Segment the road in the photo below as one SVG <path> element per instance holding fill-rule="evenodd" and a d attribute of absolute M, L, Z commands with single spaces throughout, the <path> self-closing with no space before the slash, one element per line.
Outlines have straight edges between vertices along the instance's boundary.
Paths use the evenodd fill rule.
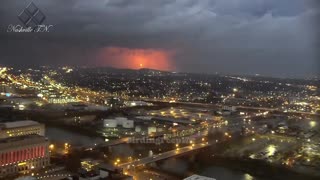
<path fill-rule="evenodd" d="M 136 160 L 131 162 L 120 164 L 119 167 L 126 168 L 142 166 L 150 163 L 166 159 L 172 157 L 177 156 L 182 154 L 200 149 L 212 145 L 209 143 L 198 143 L 200 144 L 196 144 L 175 149 L 176 150 L 167 151 L 167 152 L 156 155 L 149 157 L 144 158 Z"/>
<path fill-rule="evenodd" d="M 238 109 L 258 110 L 269 111 L 278 111 L 279 113 L 288 114 L 294 114 L 307 115 L 316 116 L 320 116 L 320 114 L 313 113 L 309 112 L 303 112 L 299 111 L 295 112 L 285 112 L 282 110 L 278 108 L 274 108 L 260 107 L 242 106 L 233 106 L 236 107 Z M 202 103 L 184 102 L 176 102 L 171 104 L 191 105 L 193 105 L 207 107 L 213 107 L 220 108 L 224 105 L 210 104 L 206 103 Z M 156 101 L 153 99 L 143 99 L 147 102 L 154 103 L 170 103 L 169 101 L 162 101 L 158 100 Z"/>

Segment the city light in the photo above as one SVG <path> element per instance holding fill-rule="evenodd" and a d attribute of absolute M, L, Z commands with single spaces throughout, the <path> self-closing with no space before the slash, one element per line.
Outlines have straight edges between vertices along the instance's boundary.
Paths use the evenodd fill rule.
<path fill-rule="evenodd" d="M 317 126 L 317 122 L 315 121 L 310 121 L 309 124 L 311 128 L 313 128 Z"/>
<path fill-rule="evenodd" d="M 59 173 L 72 171 L 77 176 L 88 173 L 98 179 L 100 175 L 113 174 L 122 178 L 134 174 L 135 178 L 148 179 L 167 178 L 166 169 L 158 171 L 151 166 L 160 162 L 163 166 L 169 166 L 162 161 L 170 161 L 182 156 L 190 159 L 186 164 L 187 174 L 197 173 L 192 164 L 197 163 L 199 167 L 216 158 L 227 159 L 231 157 L 242 162 L 251 163 L 246 167 L 249 172 L 254 172 L 256 165 L 265 165 L 278 168 L 280 172 L 285 169 L 287 174 L 297 171 L 303 175 L 317 175 L 318 170 L 320 150 L 320 136 L 317 128 L 320 114 L 319 77 L 296 80 L 283 78 L 243 75 L 229 75 L 235 73 L 209 74 L 198 75 L 186 72 L 166 72 L 150 69 L 134 70 L 98 67 L 64 66 L 41 66 L 29 68 L 0 68 L 0 113 L 2 121 L 0 125 L 0 175 L 31 175 L 39 179 L 58 177 Z M 151 66 L 145 57 L 141 62 L 139 49 L 137 54 L 126 54 L 127 59 L 133 58 L 135 69 Z M 81 167 L 71 167 L 74 160 L 81 162 Z M 249 180 L 257 178 L 243 173 L 244 178 Z M 219 152 L 209 152 L 215 149 L 214 145 L 219 145 Z M 108 173 L 99 172 L 105 168 Z M 261 175 L 267 177 L 269 171 Z M 274 172 L 276 178 L 278 172 Z"/>
<path fill-rule="evenodd" d="M 54 144 L 50 144 L 49 147 L 50 150 L 53 150 L 54 148 Z"/>
<path fill-rule="evenodd" d="M 267 148 L 267 155 L 270 156 L 274 155 L 274 154 L 276 151 L 276 146 L 274 145 L 269 145 Z"/>

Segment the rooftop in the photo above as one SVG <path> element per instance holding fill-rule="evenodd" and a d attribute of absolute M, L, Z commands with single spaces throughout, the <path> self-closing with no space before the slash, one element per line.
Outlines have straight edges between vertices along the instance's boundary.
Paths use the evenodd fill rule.
<path fill-rule="evenodd" d="M 44 140 L 46 138 L 37 134 L 31 134 L 29 135 L 21 136 L 11 137 L 3 139 L 0 140 L 0 146 L 3 143 L 15 142 L 25 140 L 36 139 L 40 139 Z"/>
<path fill-rule="evenodd" d="M 5 127 L 8 128 L 14 128 L 28 126 L 39 125 L 39 123 L 35 121 L 27 120 L 23 120 L 25 121 L 20 121 L 10 122 L 4 123 Z"/>

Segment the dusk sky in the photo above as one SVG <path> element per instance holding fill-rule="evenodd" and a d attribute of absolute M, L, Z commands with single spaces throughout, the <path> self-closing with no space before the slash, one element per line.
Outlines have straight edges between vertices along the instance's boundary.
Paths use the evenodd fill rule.
<path fill-rule="evenodd" d="M 248 74 L 260 74 L 268 76 L 285 77 L 306 77 L 320 73 L 317 52 L 319 48 L 318 38 L 319 32 L 319 9 L 314 0 L 89 0 L 32 0 L 45 15 L 46 19 L 43 24 L 54 26 L 47 33 L 27 33 L 7 32 L 8 26 L 22 24 L 16 16 L 29 4 L 30 0 L 1 0 L 0 11 L 0 65 L 18 65 L 22 66 L 43 65 L 67 65 L 110 66 L 120 68 L 130 68 L 134 69 L 147 68 L 182 72 Z"/>

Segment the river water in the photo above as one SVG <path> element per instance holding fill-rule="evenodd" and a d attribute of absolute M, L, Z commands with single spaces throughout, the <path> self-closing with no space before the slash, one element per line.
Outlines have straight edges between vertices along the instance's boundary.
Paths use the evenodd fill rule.
<path fill-rule="evenodd" d="M 248 174 L 223 167 L 213 166 L 202 168 L 195 170 L 190 170 L 189 166 L 191 166 L 190 162 L 188 162 L 182 159 L 176 158 L 171 158 L 164 161 L 160 168 L 161 170 L 181 175 L 190 174 L 197 174 L 205 176 L 214 178 L 218 180 L 262 180 Z M 83 146 L 90 145 L 103 142 L 103 139 L 101 138 L 87 136 L 79 133 L 73 132 L 68 131 L 64 129 L 56 127 L 52 127 L 48 126 L 50 127 L 46 127 L 46 135 L 50 141 L 55 142 L 67 142 L 71 144 L 77 146 Z M 126 144 L 116 146 L 112 147 L 112 151 L 121 156 L 134 156 L 136 150 L 132 148 Z"/>
<path fill-rule="evenodd" d="M 96 143 L 100 143 L 104 141 L 103 140 L 102 138 L 92 137 L 87 136 L 82 134 L 69 131 L 66 130 L 61 128 L 55 127 L 46 126 L 46 138 L 47 136 L 49 140 L 53 142 L 66 142 L 71 144 L 75 146 L 79 146 L 92 145 Z"/>

